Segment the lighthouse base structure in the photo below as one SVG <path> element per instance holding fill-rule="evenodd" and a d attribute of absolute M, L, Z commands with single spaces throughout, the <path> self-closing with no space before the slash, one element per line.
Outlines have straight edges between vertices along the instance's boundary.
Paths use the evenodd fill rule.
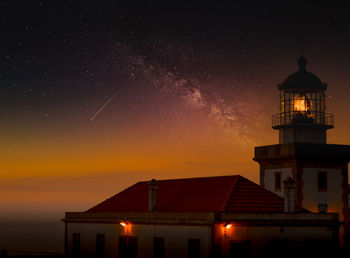
<path fill-rule="evenodd" d="M 340 245 L 344 246 L 345 239 L 349 239 L 349 207 L 348 172 L 348 165 L 350 158 L 350 145 L 342 145 L 311 143 L 299 143 L 295 143 L 281 144 L 255 147 L 255 155 L 254 160 L 260 164 L 260 185 L 264 188 L 273 192 L 282 197 L 284 196 L 283 187 L 281 187 L 283 181 L 290 177 L 296 181 L 295 196 L 296 207 L 302 207 L 314 213 L 339 213 L 340 226 L 339 230 L 340 234 Z"/>

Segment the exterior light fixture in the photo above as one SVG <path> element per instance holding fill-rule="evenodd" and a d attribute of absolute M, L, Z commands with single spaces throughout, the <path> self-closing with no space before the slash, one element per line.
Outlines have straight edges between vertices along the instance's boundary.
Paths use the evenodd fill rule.
<path fill-rule="evenodd" d="M 128 224 L 128 222 L 124 220 L 120 222 L 120 224 L 122 227 L 126 227 Z"/>
<path fill-rule="evenodd" d="M 230 223 L 225 223 L 223 226 L 224 231 L 223 229 L 224 233 L 223 231 L 225 238 L 226 236 L 226 231 L 232 227 L 232 224 Z"/>

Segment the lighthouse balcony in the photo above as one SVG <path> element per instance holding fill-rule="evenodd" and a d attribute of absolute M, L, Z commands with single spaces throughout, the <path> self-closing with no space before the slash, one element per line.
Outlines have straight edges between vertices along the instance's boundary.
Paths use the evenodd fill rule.
<path fill-rule="evenodd" d="M 320 127 L 328 129 L 334 128 L 334 118 L 333 114 L 326 113 L 322 112 L 312 111 L 291 111 L 293 112 L 288 112 L 276 114 L 272 115 L 272 128 L 277 129 L 284 127 L 301 127 L 305 126 L 307 127 L 311 126 Z"/>

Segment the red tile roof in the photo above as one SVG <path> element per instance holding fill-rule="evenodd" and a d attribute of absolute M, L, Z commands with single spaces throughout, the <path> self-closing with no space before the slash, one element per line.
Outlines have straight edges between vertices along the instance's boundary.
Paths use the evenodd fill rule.
<path fill-rule="evenodd" d="M 273 193 L 268 191 L 256 184 L 241 176 L 220 176 L 216 177 L 209 177 L 182 179 L 166 180 L 158 180 L 158 212 L 216 212 L 220 211 L 233 212 L 283 212 L 283 198 Z M 90 209 L 86 212 L 148 212 L 148 182 L 139 182 Z"/>

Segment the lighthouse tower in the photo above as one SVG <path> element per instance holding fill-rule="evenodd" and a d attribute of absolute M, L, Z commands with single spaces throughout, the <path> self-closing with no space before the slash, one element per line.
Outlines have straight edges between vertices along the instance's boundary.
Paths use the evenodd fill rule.
<path fill-rule="evenodd" d="M 314 213 L 338 213 L 341 224 L 340 229 L 340 243 L 343 244 L 343 238 L 349 236 L 348 179 L 348 163 L 350 159 L 350 145 L 342 145 L 327 144 L 327 130 L 334 127 L 334 119 L 332 114 L 326 113 L 326 103 L 325 92 L 328 84 L 322 82 L 317 76 L 306 70 L 307 60 L 302 56 L 298 60 L 299 70 L 287 77 L 285 81 L 277 86 L 280 92 L 280 112 L 272 116 L 272 128 L 279 131 L 279 144 L 273 145 L 256 147 L 254 160 L 260 164 L 260 185 L 284 198 L 283 181 L 292 179 L 295 183 L 295 187 L 293 199 L 297 207 L 306 209 Z"/>

